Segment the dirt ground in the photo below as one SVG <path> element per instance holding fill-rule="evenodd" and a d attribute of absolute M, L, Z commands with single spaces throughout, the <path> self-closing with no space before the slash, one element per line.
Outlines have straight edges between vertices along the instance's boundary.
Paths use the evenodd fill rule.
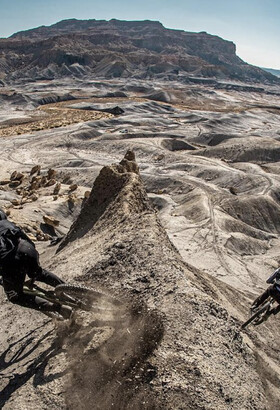
<path fill-rule="evenodd" d="M 174 102 L 152 100 L 135 85 L 116 81 L 107 83 L 107 89 L 125 91 L 128 97 L 117 101 L 104 97 L 104 84 L 95 88 L 94 82 L 87 88 L 78 91 L 88 98 L 41 106 L 49 114 L 41 129 L 32 129 L 35 123 L 27 121 L 40 110 L 21 102 L 12 104 L 2 93 L 1 131 L 10 130 L 9 138 L 2 138 L 3 152 L 0 162 L 0 206 L 9 211 L 9 218 L 19 224 L 36 242 L 42 265 L 70 282 L 84 283 L 114 297 L 119 303 L 108 305 L 101 296 L 99 310 L 79 314 L 77 327 L 68 329 L 66 324 L 57 325 L 38 313 L 9 304 L 1 288 L 1 307 L 0 406 L 5 409 L 75 409 L 108 409 L 274 409 L 279 407 L 279 342 L 277 336 L 279 317 L 273 317 L 259 327 L 240 332 L 240 326 L 247 316 L 250 303 L 265 287 L 265 278 L 279 265 L 279 114 L 276 97 L 265 94 L 210 90 L 213 104 L 203 110 L 203 99 L 209 100 L 209 88 L 193 87 L 191 97 L 187 88 L 184 104 L 179 101 L 179 85 L 174 84 Z M 97 110 L 119 105 L 125 112 L 117 117 Z M 54 229 L 47 229 L 44 219 L 45 214 L 60 221 Z M 18 88 L 16 93 L 32 98 L 32 84 L 24 90 Z M 13 171 L 23 174 L 20 184 L 14 184 L 10 178 Z M 42 95 L 54 85 L 37 83 L 36 87 Z M 137 162 L 123 157 L 128 149 L 135 151 Z M 66 235 L 61 243 L 51 247 L 50 239 Z M 30 176 L 31 167 L 41 164 L 41 171 Z M 146 83 L 146 87 L 165 88 L 165 84 Z M 68 92 L 72 85 L 65 83 L 58 85 Z M 52 179 L 47 176 L 50 169 L 54 171 Z M 191 103 L 195 95 L 197 99 L 196 107 Z"/>
<path fill-rule="evenodd" d="M 24 134 L 36 131 L 62 127 L 77 123 L 81 123 L 93 120 L 98 120 L 104 118 L 109 118 L 113 115 L 89 111 L 84 111 L 76 109 L 64 108 L 59 102 L 45 106 L 40 106 L 35 114 L 32 114 L 31 118 L 20 120 L 9 120 L 9 122 L 4 124 L 0 130 L 0 137 L 5 137 Z"/>

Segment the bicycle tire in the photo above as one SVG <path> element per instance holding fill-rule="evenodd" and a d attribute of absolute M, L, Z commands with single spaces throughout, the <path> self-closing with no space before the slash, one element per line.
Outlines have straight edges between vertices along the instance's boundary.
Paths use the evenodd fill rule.
<path fill-rule="evenodd" d="M 56 296 L 60 299 L 62 303 L 66 300 L 63 299 L 68 296 L 74 299 L 77 303 L 77 307 L 81 309 L 90 310 L 94 304 L 100 302 L 102 298 L 102 300 L 106 300 L 111 303 L 115 304 L 116 300 L 110 296 L 107 295 L 101 291 L 86 287 L 77 285 L 66 284 L 63 284 L 56 286 L 55 291 Z"/>
<path fill-rule="evenodd" d="M 241 329 L 243 329 L 247 326 L 259 316 L 263 313 L 267 311 L 269 308 L 271 304 L 272 303 L 268 301 L 262 306 L 246 321 L 241 325 Z M 257 323 L 260 324 L 264 319 Z"/>
<path fill-rule="evenodd" d="M 52 319 L 59 321 L 65 321 L 64 317 L 57 312 L 49 311 L 42 311 L 43 315 L 44 314 Z"/>

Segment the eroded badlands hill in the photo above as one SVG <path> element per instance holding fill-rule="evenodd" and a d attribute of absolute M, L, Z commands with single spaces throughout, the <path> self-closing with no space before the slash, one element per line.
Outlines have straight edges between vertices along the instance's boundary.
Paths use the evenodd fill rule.
<path fill-rule="evenodd" d="M 242 294 L 186 264 L 168 238 L 147 196 L 133 153 L 129 151 L 119 164 L 104 167 L 96 179 L 88 199 L 84 202 L 80 213 L 56 253 L 50 248 L 44 250 L 43 259 L 50 269 L 70 281 L 75 279 L 115 296 L 121 302 L 118 307 L 111 306 L 111 311 L 92 312 L 83 318 L 83 325 L 69 335 L 60 327 L 58 335 L 53 330 L 53 324 L 42 319 L 39 313 L 20 309 L 15 307 L 2 300 L 1 322 L 6 331 L 1 337 L 4 350 L 1 363 L 2 387 L 1 404 L 5 409 L 31 407 L 35 409 L 76 409 L 91 409 L 93 402 L 96 409 L 175 409 L 274 409 L 279 403 L 277 387 L 278 375 L 277 371 L 278 357 L 274 354 L 277 341 L 273 340 L 274 347 L 271 351 L 257 332 L 251 338 L 238 332 L 246 301 Z"/>
<path fill-rule="evenodd" d="M 26 80 L 50 79 L 67 76 L 84 77 L 88 76 L 112 78 L 118 77 L 179 79 L 183 81 L 188 81 L 188 77 L 203 77 L 258 82 L 279 83 L 278 78 L 267 72 L 246 63 L 237 56 L 235 45 L 231 42 L 205 32 L 195 33 L 169 29 L 165 28 L 161 23 L 152 21 L 86 20 L 65 20 L 48 27 L 43 26 L 38 28 L 17 33 L 9 38 L 0 40 L 0 79 L 11 81 L 24 78 Z"/>
<path fill-rule="evenodd" d="M 104 404 L 119 408 L 124 402 L 137 408 L 174 408 L 173 403 L 179 408 L 234 409 L 274 409 L 279 407 L 279 317 L 273 317 L 257 328 L 252 327 L 240 335 L 238 326 L 247 316 L 250 303 L 265 287 L 265 279 L 279 264 L 280 241 L 279 194 L 280 190 L 279 145 L 279 87 L 250 87 L 234 83 L 198 84 L 122 79 L 85 81 L 72 79 L 30 82 L 1 88 L 0 126 L 1 144 L 0 173 L 0 206 L 9 209 L 11 218 L 36 240 L 42 264 L 69 281 L 77 279 L 115 295 L 121 304 L 83 318 L 83 327 L 67 338 L 60 327 L 58 331 L 39 314 L 10 305 L 1 291 L 1 405 L 6 408 L 61 409 L 96 401 L 101 409 Z M 50 237 L 67 234 L 60 251 L 50 245 Z M 45 231 L 45 214 L 60 222 L 53 230 Z M 128 148 L 137 154 L 138 166 L 128 157 L 119 164 Z M 41 165 L 40 175 L 29 173 L 37 164 Z"/>

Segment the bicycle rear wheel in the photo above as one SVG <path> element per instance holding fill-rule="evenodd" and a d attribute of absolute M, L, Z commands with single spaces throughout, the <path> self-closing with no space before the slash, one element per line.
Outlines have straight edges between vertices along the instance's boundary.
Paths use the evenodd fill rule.
<path fill-rule="evenodd" d="M 268 301 L 262 306 L 245 322 L 241 325 L 242 330 L 243 329 L 249 324 L 254 321 L 256 325 L 261 323 L 265 320 L 270 308 L 271 302 Z"/>

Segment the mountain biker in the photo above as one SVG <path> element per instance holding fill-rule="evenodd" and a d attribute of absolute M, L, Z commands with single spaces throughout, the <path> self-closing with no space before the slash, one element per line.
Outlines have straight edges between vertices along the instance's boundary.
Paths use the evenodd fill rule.
<path fill-rule="evenodd" d="M 270 284 L 272 285 L 268 287 L 265 292 L 263 292 L 260 296 L 256 298 L 251 307 L 251 310 L 254 311 L 270 297 L 273 297 L 278 303 L 280 306 L 280 268 L 279 268 L 267 279 L 266 283 Z"/>
<path fill-rule="evenodd" d="M 65 282 L 52 273 L 42 268 L 39 263 L 39 255 L 34 244 L 22 230 L 12 222 L 8 221 L 5 213 L 0 207 L 0 276 L 1 274 L 4 289 L 9 301 L 24 307 L 31 308 L 39 311 L 54 312 L 58 312 L 66 319 L 70 318 L 72 311 L 70 307 L 52 303 L 40 297 L 32 295 L 28 295 L 23 292 L 23 288 L 26 276 L 27 274 L 31 278 L 33 282 L 36 280 L 47 284 L 54 287 Z"/>

